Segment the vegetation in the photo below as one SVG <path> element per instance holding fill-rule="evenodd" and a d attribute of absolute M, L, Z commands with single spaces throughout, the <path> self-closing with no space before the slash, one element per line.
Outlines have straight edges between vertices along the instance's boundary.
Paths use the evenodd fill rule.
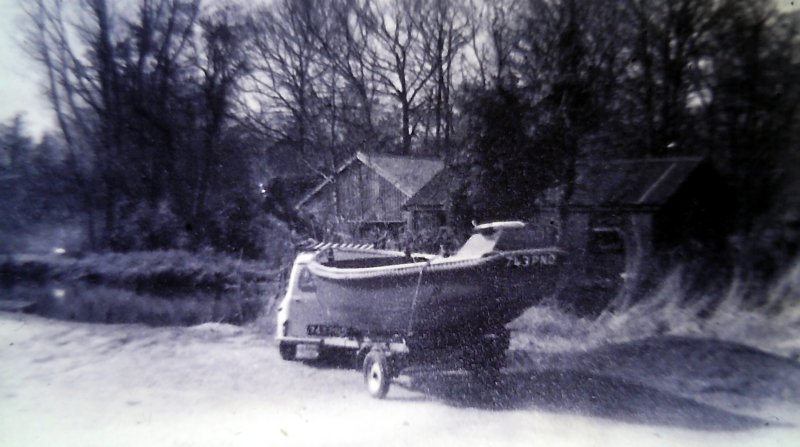
<path fill-rule="evenodd" d="M 32 255 L 13 256 L 0 260 L 0 278 L 8 283 L 16 280 L 43 281 L 87 281 L 92 283 L 160 293 L 185 292 L 193 290 L 210 291 L 221 291 L 247 284 L 272 281 L 276 277 L 278 270 L 262 261 L 253 261 L 238 259 L 209 252 L 199 256 L 185 251 L 169 250 L 143 252 L 91 254 L 78 258 L 49 255 L 40 256 Z"/>
<path fill-rule="evenodd" d="M 80 6 L 59 0 L 25 2 L 27 50 L 38 62 L 59 128 L 35 143 L 19 118 L 3 126 L 0 174 L 3 244 L 36 221 L 80 221 L 89 251 L 188 250 L 226 252 L 236 257 L 280 259 L 290 242 L 308 228 L 296 214 L 287 194 L 275 194 L 273 178 L 311 173 L 325 179 L 357 150 L 441 155 L 458 175 L 450 202 L 451 221 L 464 227 L 471 221 L 532 215 L 537 194 L 558 186 L 565 204 L 573 193 L 576 160 L 697 155 L 710 159 L 732 189 L 739 206 L 726 249 L 742 271 L 767 279 L 776 276 L 797 256 L 800 185 L 797 173 L 800 60 L 798 56 L 798 12 L 783 12 L 772 0 L 596 0 L 516 0 L 459 2 L 442 0 L 279 0 L 258 6 L 232 1 L 202 3 L 198 0 L 82 0 Z"/>
<path fill-rule="evenodd" d="M 38 313 L 57 318 L 109 323 L 144 323 L 157 325 L 194 324 L 211 321 L 237 323 L 251 321 L 263 314 L 268 304 L 272 304 L 278 292 L 280 271 L 261 261 L 251 261 L 207 252 L 200 256 L 186 251 L 170 250 L 145 252 L 89 254 L 81 258 L 52 255 L 19 255 L 0 259 L 0 282 L 3 286 L 4 298 L 30 301 L 36 303 Z"/>
<path fill-rule="evenodd" d="M 453 198 L 452 212 L 481 220 L 518 215 L 531 215 L 532 199 L 551 187 L 559 187 L 562 204 L 568 202 L 574 189 L 576 159 L 591 159 L 701 156 L 711 161 L 738 201 L 727 253 L 746 271 L 768 278 L 779 273 L 797 253 L 797 233 L 799 202 L 791 197 L 797 191 L 798 177 L 787 162 L 799 154 L 798 127 L 798 18 L 797 13 L 780 13 L 773 2 L 683 0 L 675 2 L 654 0 L 580 2 L 573 0 L 535 0 L 511 3 L 513 14 L 495 12 L 496 80 L 466 91 L 464 99 L 465 150 L 460 160 L 463 184 Z"/>
<path fill-rule="evenodd" d="M 593 319 L 580 318 L 553 303 L 547 303 L 534 307 L 510 324 L 510 328 L 518 334 L 515 338 L 519 348 L 533 348 L 537 351 L 572 351 L 585 352 L 600 346 L 664 336 L 695 337 L 710 337 L 756 347 L 768 352 L 794 359 L 800 359 L 800 347 L 797 343 L 800 315 L 796 300 L 800 293 L 800 262 L 795 261 L 769 288 L 761 288 L 755 292 L 749 291 L 745 282 L 738 278 L 731 281 L 721 293 L 699 293 L 691 290 L 702 274 L 678 267 L 666 276 L 652 293 L 640 301 L 605 311 Z"/>

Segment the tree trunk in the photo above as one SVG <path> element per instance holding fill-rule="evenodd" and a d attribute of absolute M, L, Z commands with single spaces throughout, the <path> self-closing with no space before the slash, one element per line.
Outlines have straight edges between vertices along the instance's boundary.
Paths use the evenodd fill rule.
<path fill-rule="evenodd" d="M 410 119 L 410 105 L 407 100 L 403 100 L 402 103 L 402 151 L 405 154 L 411 154 L 411 142 Z"/>

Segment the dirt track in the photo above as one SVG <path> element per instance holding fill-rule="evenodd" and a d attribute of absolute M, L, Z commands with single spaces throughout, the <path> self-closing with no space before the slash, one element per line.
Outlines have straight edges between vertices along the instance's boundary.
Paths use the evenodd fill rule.
<path fill-rule="evenodd" d="M 109 326 L 64 322 L 13 314 L 0 314 L 0 446 L 217 445 L 527 445 L 699 445 L 709 443 L 732 445 L 797 445 L 800 434 L 800 367 L 798 363 L 745 347 L 715 341 L 668 337 L 567 354 L 512 353 L 510 364 L 497 387 L 485 387 L 459 371 L 422 370 L 400 379 L 384 402 L 369 399 L 357 373 L 325 362 L 281 362 L 268 335 L 257 327 L 240 328 L 226 325 L 206 325 L 190 328 L 151 328 L 135 325 Z"/>

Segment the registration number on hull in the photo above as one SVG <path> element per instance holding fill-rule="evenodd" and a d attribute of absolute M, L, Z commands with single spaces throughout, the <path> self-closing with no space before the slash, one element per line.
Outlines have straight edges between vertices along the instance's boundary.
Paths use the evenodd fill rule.
<path fill-rule="evenodd" d="M 537 265 L 555 265 L 557 258 L 555 253 L 544 253 L 542 254 L 519 254 L 506 257 L 507 262 L 506 267 L 527 267 Z"/>

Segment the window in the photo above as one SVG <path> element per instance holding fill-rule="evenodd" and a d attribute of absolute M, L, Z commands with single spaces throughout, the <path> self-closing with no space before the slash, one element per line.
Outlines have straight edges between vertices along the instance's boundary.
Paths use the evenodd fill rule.
<path fill-rule="evenodd" d="M 316 286 L 312 275 L 307 268 L 303 268 L 300 273 L 298 281 L 298 286 L 301 291 L 306 292 L 316 292 Z"/>

